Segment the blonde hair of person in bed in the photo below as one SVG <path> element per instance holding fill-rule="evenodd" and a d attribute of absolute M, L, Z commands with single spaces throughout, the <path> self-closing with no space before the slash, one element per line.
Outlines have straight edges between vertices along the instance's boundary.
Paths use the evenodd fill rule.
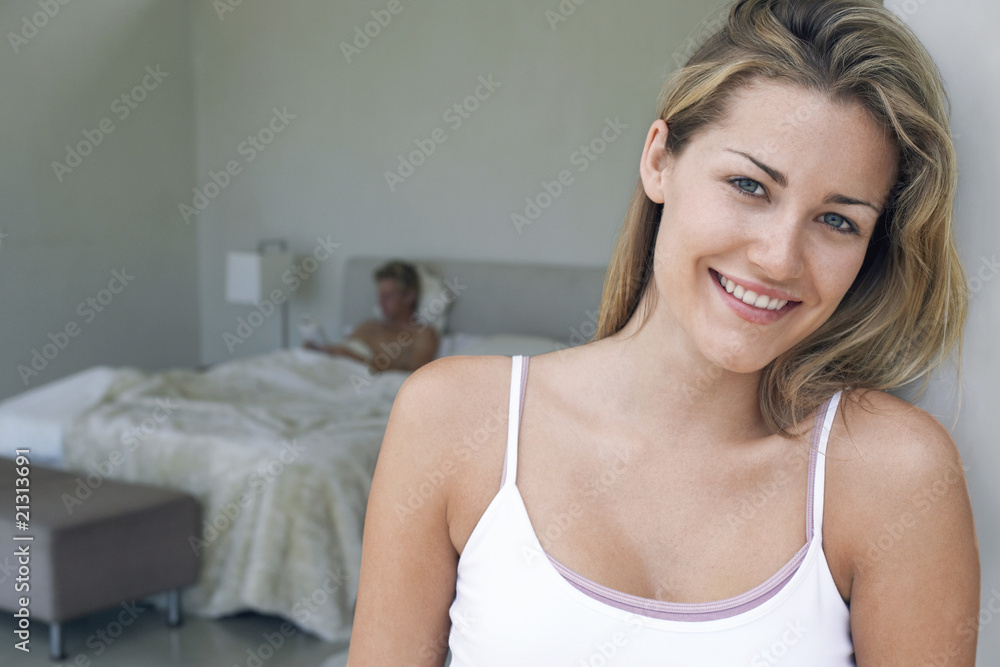
<path fill-rule="evenodd" d="M 857 101 L 894 137 L 900 156 L 898 179 L 878 223 L 859 274 L 833 315 L 816 331 L 771 362 L 763 371 L 759 392 L 760 410 L 769 427 L 783 435 L 837 390 L 892 389 L 923 377 L 922 395 L 932 372 L 957 348 L 960 386 L 961 340 L 969 302 L 969 288 L 952 233 L 953 203 L 957 186 L 957 163 L 950 132 L 946 96 L 934 63 L 911 31 L 879 3 L 834 0 L 801 10 L 785 2 L 738 2 L 727 24 L 694 53 L 688 63 L 668 80 L 660 96 L 659 117 L 668 123 L 667 154 L 679 156 L 695 133 L 723 117 L 732 93 L 753 80 L 788 82 L 828 94 L 831 99 Z M 645 297 L 645 315 L 657 300 L 655 281 L 651 281 L 653 256 L 662 207 L 646 196 L 641 179 L 636 187 L 606 275 L 597 330 L 591 342 L 621 331 Z M 837 40 L 840 34 L 851 34 L 850 43 L 825 52 L 795 40 L 772 13 L 822 12 L 825 18 L 817 42 Z M 855 401 L 853 390 L 844 393 Z"/>

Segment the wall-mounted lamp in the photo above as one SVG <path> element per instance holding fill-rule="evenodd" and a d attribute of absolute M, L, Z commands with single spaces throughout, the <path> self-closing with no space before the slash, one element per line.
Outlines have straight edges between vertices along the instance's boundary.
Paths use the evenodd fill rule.
<path fill-rule="evenodd" d="M 282 288 L 281 276 L 292 267 L 292 257 L 284 240 L 264 240 L 259 243 L 257 252 L 246 252 L 232 251 L 226 254 L 226 272 L 225 289 L 227 302 L 238 304 L 259 304 L 266 299 L 275 302 L 271 292 L 278 290 L 285 297 L 280 304 L 281 320 L 281 346 L 287 349 L 289 340 L 288 323 L 288 296 Z M 267 249 L 272 246 L 278 248 L 270 253 Z"/>

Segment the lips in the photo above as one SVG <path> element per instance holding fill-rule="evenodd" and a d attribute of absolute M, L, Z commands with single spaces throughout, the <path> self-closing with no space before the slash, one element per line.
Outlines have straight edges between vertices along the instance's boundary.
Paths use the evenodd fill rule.
<path fill-rule="evenodd" d="M 741 318 L 756 324 L 766 324 L 777 321 L 802 302 L 784 298 L 789 295 L 771 290 L 762 289 L 760 294 L 744 288 L 740 294 L 740 299 L 735 294 L 741 291 L 737 284 L 712 269 L 708 269 L 712 280 L 723 299 Z M 744 301 L 748 291 L 753 293 L 749 296 L 755 303 L 749 304 Z M 767 305 L 774 305 L 773 309 L 768 309 Z M 761 303 L 763 307 L 757 307 L 757 303 Z M 728 284 L 723 287 L 723 280 Z M 732 292 L 727 288 L 732 287 Z"/>

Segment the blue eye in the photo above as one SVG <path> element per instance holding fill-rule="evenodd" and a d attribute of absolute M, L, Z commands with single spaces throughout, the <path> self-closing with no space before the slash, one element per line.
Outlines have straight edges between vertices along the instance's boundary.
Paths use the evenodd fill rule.
<path fill-rule="evenodd" d="M 735 186 L 745 193 L 753 195 L 760 195 L 764 193 L 757 190 L 763 190 L 762 185 L 753 179 L 745 178 L 738 178 L 731 181 Z"/>
<path fill-rule="evenodd" d="M 853 224 L 847 218 L 835 213 L 827 213 L 822 216 L 823 222 L 831 226 L 837 231 L 845 233 L 857 233 L 857 232 Z"/>

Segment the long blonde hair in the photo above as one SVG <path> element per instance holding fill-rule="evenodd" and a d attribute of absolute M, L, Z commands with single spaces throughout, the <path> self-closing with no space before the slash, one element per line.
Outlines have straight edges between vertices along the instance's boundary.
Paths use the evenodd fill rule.
<path fill-rule="evenodd" d="M 892 389 L 923 377 L 922 395 L 933 369 L 944 363 L 956 347 L 960 364 L 962 335 L 969 302 L 969 288 L 952 233 L 952 210 L 957 184 L 957 164 L 949 128 L 947 101 L 935 64 L 910 29 L 879 3 L 869 0 L 741 0 L 732 7 L 726 24 L 694 53 L 686 65 L 671 76 L 661 94 L 658 116 L 668 122 L 667 152 L 677 157 L 697 131 L 723 118 L 733 91 L 757 79 L 786 81 L 828 94 L 832 99 L 858 101 L 893 137 L 899 150 L 899 174 L 856 279 L 831 317 L 813 333 L 763 368 L 759 391 L 759 408 L 770 429 L 791 438 L 790 429 L 839 389 Z M 597 331 L 592 340 L 602 339 L 621 330 L 636 312 L 641 298 L 656 299 L 655 283 L 651 279 L 656 234 L 663 207 L 647 198 L 641 182 L 637 184 L 606 275 Z"/>

